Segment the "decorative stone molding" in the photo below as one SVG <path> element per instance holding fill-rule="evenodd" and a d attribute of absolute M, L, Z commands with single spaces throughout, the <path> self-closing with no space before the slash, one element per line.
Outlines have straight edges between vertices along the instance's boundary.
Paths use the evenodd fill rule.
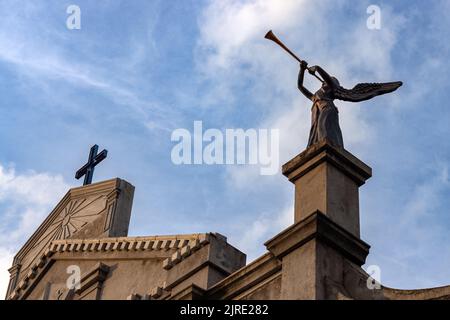
<path fill-rule="evenodd" d="M 7 295 L 9 296 L 20 282 L 23 286 L 26 281 L 22 282 L 28 273 L 31 266 L 37 262 L 42 265 L 39 261 L 44 250 L 48 249 L 50 243 L 56 240 L 97 238 L 125 236 L 127 235 L 133 197 L 134 187 L 124 180 L 117 178 L 89 185 L 70 189 L 17 254 L 14 258 L 10 284 Z M 68 248 L 58 247 L 58 250 L 64 251 Z"/>
<path fill-rule="evenodd" d="M 200 237 L 192 240 L 187 244 L 176 251 L 172 256 L 168 258 L 163 261 L 163 267 L 165 270 L 169 270 L 175 265 L 179 263 L 186 258 L 205 245 L 209 243 L 209 234 L 205 234 L 204 237 Z"/>
<path fill-rule="evenodd" d="M 186 258 L 186 252 L 192 253 L 197 250 L 202 246 L 208 243 L 209 234 L 188 234 L 186 235 L 162 236 L 138 237 L 126 237 L 93 239 L 74 239 L 58 240 L 52 241 L 30 268 L 28 272 L 23 279 L 19 282 L 14 291 L 8 295 L 8 299 L 14 300 L 19 298 L 23 293 L 37 277 L 47 264 L 52 256 L 56 253 L 79 252 L 96 252 L 119 251 L 142 251 L 165 250 L 176 249 L 181 259 L 181 250 Z M 186 251 L 184 247 L 190 247 Z"/>
<path fill-rule="evenodd" d="M 168 294 L 168 292 L 163 288 L 158 286 L 151 289 L 149 293 L 143 295 L 135 293 L 131 294 L 127 297 L 127 300 L 156 300 Z"/>
<path fill-rule="evenodd" d="M 12 290 L 6 298 L 10 300 L 15 300 L 20 299 L 23 294 L 37 281 L 39 281 L 39 274 L 51 264 L 50 257 L 55 253 L 49 250 L 45 250 L 45 251 L 29 269 L 28 273 L 23 278 L 17 285 L 14 290 Z"/>
<path fill-rule="evenodd" d="M 59 252 L 78 252 L 123 251 L 136 251 L 159 250 L 164 250 L 177 249 L 177 252 L 183 252 L 186 258 L 186 252 L 195 251 L 200 244 L 205 244 L 208 234 L 189 234 L 187 235 L 163 236 L 141 237 L 124 237 L 114 238 L 92 239 L 72 239 L 52 241 L 49 247 L 46 251 L 47 255 Z M 190 249 L 184 249 L 188 247 Z"/>
<path fill-rule="evenodd" d="M 82 276 L 80 283 L 80 289 L 74 291 L 74 295 L 75 293 L 80 299 L 85 295 L 89 294 L 93 294 L 96 300 L 100 299 L 100 293 L 104 282 L 110 270 L 109 266 L 103 263 L 98 263 L 93 269 Z"/>
<path fill-rule="evenodd" d="M 130 294 L 127 298 L 126 300 L 141 300 L 142 296 L 141 298 L 141 295 L 137 294 Z"/>
<path fill-rule="evenodd" d="M 334 222 L 320 211 L 316 211 L 305 219 L 291 226 L 265 243 L 265 245 L 272 254 L 279 259 L 283 258 L 284 256 L 313 239 L 318 239 L 338 251 L 348 259 L 359 266 L 363 265 L 368 254 L 370 246 Z"/>
<path fill-rule="evenodd" d="M 310 147 L 292 159 L 282 166 L 282 173 L 293 183 L 301 177 L 319 165 L 324 162 L 329 162 L 338 168 L 351 179 L 360 186 L 364 184 L 366 180 L 372 176 L 372 169 L 360 160 L 344 149 L 334 147 L 326 139 L 324 141 Z"/>

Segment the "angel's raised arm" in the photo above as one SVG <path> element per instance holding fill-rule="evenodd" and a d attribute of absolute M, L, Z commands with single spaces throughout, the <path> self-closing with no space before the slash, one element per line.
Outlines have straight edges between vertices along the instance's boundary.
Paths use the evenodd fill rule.
<path fill-rule="evenodd" d="M 305 88 L 303 84 L 305 71 L 307 67 L 306 63 L 302 63 L 300 69 L 298 79 L 298 88 L 302 93 L 302 94 L 310 100 L 312 100 L 313 95 L 309 90 Z"/>

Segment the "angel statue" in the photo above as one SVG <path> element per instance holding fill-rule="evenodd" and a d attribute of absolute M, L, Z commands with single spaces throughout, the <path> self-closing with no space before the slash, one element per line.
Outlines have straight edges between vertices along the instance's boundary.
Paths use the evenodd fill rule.
<path fill-rule="evenodd" d="M 403 82 L 373 83 L 362 83 L 358 84 L 351 89 L 346 89 L 341 86 L 337 78 L 331 76 L 319 66 L 308 67 L 306 61 L 301 61 L 298 79 L 298 87 L 305 97 L 313 102 L 312 110 L 312 116 L 310 133 L 307 148 L 318 142 L 326 139 L 335 146 L 343 148 L 344 146 L 341 130 L 339 124 L 338 110 L 334 103 L 334 99 L 338 99 L 346 101 L 357 102 L 368 100 L 376 96 L 392 92 L 401 86 Z M 322 79 L 322 87 L 313 94 L 307 89 L 303 85 L 305 70 L 314 75 L 318 73 Z"/>
<path fill-rule="evenodd" d="M 358 84 L 351 89 L 346 89 L 342 87 L 337 79 L 329 74 L 319 66 L 308 67 L 307 62 L 300 59 L 290 50 L 274 35 L 270 30 L 265 36 L 265 38 L 273 41 L 279 45 L 297 60 L 300 62 L 300 70 L 298 78 L 298 88 L 307 98 L 313 102 L 311 127 L 307 148 L 325 139 L 332 144 L 337 147 L 343 148 L 344 146 L 341 130 L 339 124 L 338 110 L 334 103 L 335 99 L 354 102 L 358 102 L 368 100 L 376 96 L 392 92 L 399 88 L 403 84 L 400 81 L 384 83 L 362 83 Z M 312 75 L 322 82 L 321 88 L 313 94 L 303 86 L 304 76 L 306 69 Z"/>

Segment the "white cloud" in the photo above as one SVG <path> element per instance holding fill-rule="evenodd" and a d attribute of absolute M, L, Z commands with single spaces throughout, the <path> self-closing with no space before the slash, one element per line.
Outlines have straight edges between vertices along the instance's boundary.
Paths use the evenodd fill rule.
<path fill-rule="evenodd" d="M 255 219 L 251 225 L 246 225 L 244 230 L 239 230 L 238 234 L 230 237 L 231 242 L 236 244 L 238 248 L 247 254 L 247 263 L 253 260 L 263 253 L 265 249 L 260 245 L 270 238 L 275 236 L 274 232 L 283 230 L 294 222 L 294 209 L 293 205 L 288 207 L 279 213 L 274 215 L 270 214 L 262 214 Z"/>
<path fill-rule="evenodd" d="M 13 167 L 6 168 L 0 164 L 0 207 L 3 213 L 0 219 L 0 298 L 6 293 L 9 276 L 7 269 L 11 267 L 13 255 L 35 230 L 70 187 L 63 179 L 61 175 L 52 175 L 48 173 L 37 173 L 32 171 L 25 173 L 17 174 Z"/>
<path fill-rule="evenodd" d="M 28 80 L 35 86 L 40 87 L 36 94 L 52 101 L 57 101 L 65 105 L 72 104 L 66 91 L 55 90 L 55 83 L 64 84 L 73 90 L 82 89 L 87 89 L 105 96 L 114 103 L 131 111 L 127 115 L 140 122 L 149 129 L 165 129 L 167 124 L 173 119 L 174 115 L 155 101 L 144 96 L 139 90 L 143 85 L 138 83 L 135 75 L 143 58 L 143 43 L 138 41 L 129 42 L 131 46 L 129 55 L 120 57 L 112 61 L 93 50 L 83 51 L 93 46 L 88 37 L 82 38 L 77 37 L 71 38 L 67 36 L 67 31 L 63 25 L 55 27 L 50 19 L 48 21 L 41 17 L 52 16 L 49 4 L 45 5 L 27 2 L 23 7 L 19 7 L 9 0 L 0 5 L 1 12 L 8 12 L 0 22 L 0 61 L 22 77 L 22 85 Z M 50 88 L 46 87 L 46 83 L 52 83 Z"/>
<path fill-rule="evenodd" d="M 254 39 L 261 39 L 267 31 L 268 26 L 277 30 L 286 30 L 286 28 L 294 27 L 297 21 L 306 15 L 309 11 L 305 1 L 292 0 L 278 1 L 255 0 L 251 1 L 241 1 L 232 0 L 228 1 L 212 1 L 210 5 L 204 10 L 201 22 L 201 37 L 198 45 L 207 49 L 212 49 L 212 53 L 208 55 L 207 64 L 209 67 L 216 66 L 226 68 L 230 65 L 240 61 L 232 61 L 235 59 L 249 59 L 252 55 L 257 58 L 254 51 L 256 44 Z M 250 43 L 254 48 L 247 47 Z"/>
<path fill-rule="evenodd" d="M 367 29 L 365 21 L 367 17 L 365 10 L 341 34 L 341 41 L 336 41 L 336 29 L 331 20 L 329 24 L 322 22 L 330 19 L 334 9 L 339 9 L 340 3 L 325 1 L 318 2 L 304 1 L 287 1 L 265 0 L 237 1 L 212 1 L 204 11 L 199 21 L 200 31 L 197 56 L 199 68 L 207 78 L 215 84 L 207 98 L 209 105 L 214 101 L 232 101 L 240 82 L 252 83 L 251 89 L 255 104 L 259 104 L 265 116 L 251 125 L 261 128 L 280 128 L 280 161 L 286 162 L 305 148 L 309 132 L 311 103 L 302 96 L 296 87 L 298 64 L 280 48 L 270 41 L 263 39 L 264 33 L 271 29 L 293 50 L 312 63 L 318 62 L 332 74 L 337 74 L 343 85 L 351 87 L 358 82 L 389 81 L 392 69 L 391 54 L 397 40 L 396 32 L 402 26 L 403 18 L 392 14 L 388 7 L 383 7 L 383 19 L 389 22 L 380 30 L 376 32 Z M 368 149 L 376 136 L 376 130 L 364 115 L 364 106 L 336 101 L 337 106 L 340 110 L 340 120 L 346 147 L 357 151 L 361 145 Z M 235 187 L 245 187 L 246 181 L 253 186 L 255 180 L 259 179 L 257 170 L 249 170 L 245 168 L 228 168 L 231 182 L 236 182 Z M 307 86 L 318 86 L 313 80 L 308 80 Z"/>
<path fill-rule="evenodd" d="M 62 176 L 52 176 L 46 173 L 38 173 L 31 171 L 27 173 L 17 175 L 13 167 L 7 168 L 0 165 L 0 202 L 11 200 L 21 203 L 31 203 L 37 205 L 47 205 L 60 197 L 61 187 L 67 187 L 63 180 Z"/>
<path fill-rule="evenodd" d="M 5 297 L 9 281 L 9 273 L 7 270 L 11 267 L 13 258 L 13 253 L 10 251 L 4 248 L 0 247 L 0 300 L 4 299 Z"/>
<path fill-rule="evenodd" d="M 371 249 L 376 253 L 369 255 L 368 264 L 378 264 L 389 281 L 384 281 L 385 285 L 411 289 L 429 287 L 448 284 L 448 263 L 450 263 L 450 249 L 447 244 L 450 239 L 445 224 L 445 212 L 448 207 L 446 196 L 450 191 L 450 183 L 448 175 L 448 164 L 437 161 L 423 166 L 422 170 L 427 172 L 426 179 L 412 186 L 411 191 L 395 203 L 387 202 L 377 208 L 388 213 L 387 215 L 365 215 L 365 219 L 369 219 L 367 234 L 372 237 L 372 233 L 379 234 L 382 229 L 382 237 L 375 237 L 376 245 Z"/>
<path fill-rule="evenodd" d="M 57 52 L 54 48 L 40 44 L 32 38 L 25 37 L 21 34 L 12 34 L 4 32 L 0 36 L 0 60 L 9 64 L 15 67 L 18 73 L 25 76 L 36 84 L 43 86 L 40 82 L 50 80 L 57 81 L 62 80 L 75 87 L 82 87 L 91 89 L 103 94 L 119 105 L 125 106 L 134 112 L 145 124 L 150 121 L 148 116 L 151 111 L 160 114 L 162 110 L 157 103 L 147 101 L 142 98 L 122 79 L 120 81 L 116 80 L 117 76 L 110 70 L 105 69 L 101 64 L 96 64 L 80 63 L 72 60 Z M 49 92 L 41 91 L 41 93 L 47 93 L 54 101 L 56 93 L 53 87 Z M 65 104 L 70 103 L 66 97 L 61 97 Z"/>

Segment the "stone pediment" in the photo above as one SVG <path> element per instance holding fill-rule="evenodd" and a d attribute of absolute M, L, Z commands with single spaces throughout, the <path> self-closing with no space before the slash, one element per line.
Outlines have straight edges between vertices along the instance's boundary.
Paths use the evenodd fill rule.
<path fill-rule="evenodd" d="M 134 187 L 126 181 L 117 178 L 85 186 L 70 189 L 36 231 L 19 251 L 14 259 L 13 266 L 10 271 L 11 275 L 11 280 L 8 292 L 12 291 L 20 280 L 28 273 L 52 241 L 68 239 L 85 239 L 127 236 L 133 196 L 134 192 Z"/>

